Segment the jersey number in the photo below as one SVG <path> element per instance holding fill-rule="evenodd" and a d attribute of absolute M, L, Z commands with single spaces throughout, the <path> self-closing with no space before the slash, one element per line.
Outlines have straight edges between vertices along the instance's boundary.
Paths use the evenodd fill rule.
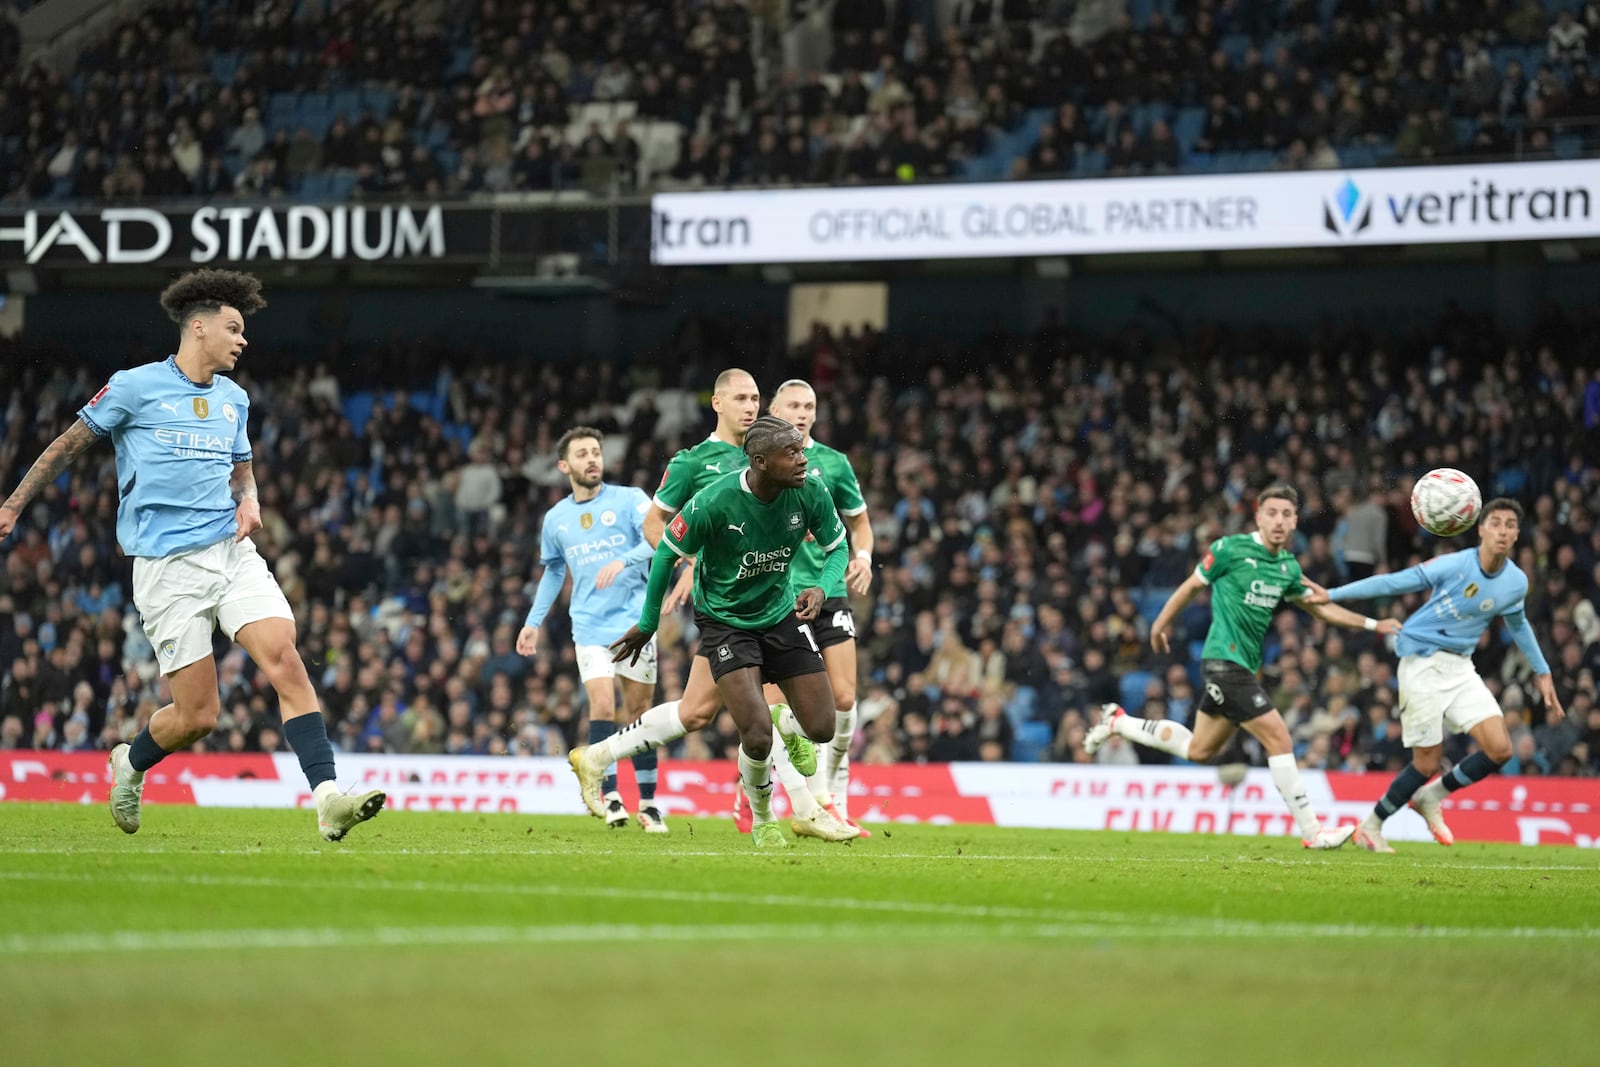
<path fill-rule="evenodd" d="M 856 636 L 856 630 L 851 612 L 841 610 L 836 613 L 833 619 L 834 627 L 847 633 L 853 640 Z"/>
<path fill-rule="evenodd" d="M 812 629 L 808 624 L 803 623 L 798 625 L 797 630 L 804 636 L 813 652 L 821 652 L 815 640 Z"/>

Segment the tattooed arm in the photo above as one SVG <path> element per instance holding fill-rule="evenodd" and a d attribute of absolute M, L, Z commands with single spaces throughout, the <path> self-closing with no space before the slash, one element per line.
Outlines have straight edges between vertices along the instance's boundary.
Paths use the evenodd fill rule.
<path fill-rule="evenodd" d="M 233 500 L 237 501 L 236 518 L 238 529 L 235 542 L 242 541 L 262 527 L 257 486 L 254 478 L 252 461 L 235 462 L 230 482 Z"/>
<path fill-rule="evenodd" d="M 97 440 L 96 435 L 80 418 L 48 446 L 29 470 L 18 487 L 0 506 L 0 541 L 9 536 L 21 514 L 44 487 L 51 483 L 85 450 Z"/>

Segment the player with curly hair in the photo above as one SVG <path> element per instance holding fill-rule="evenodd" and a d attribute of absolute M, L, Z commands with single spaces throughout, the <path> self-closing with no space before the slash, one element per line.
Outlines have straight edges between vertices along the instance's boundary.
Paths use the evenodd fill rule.
<path fill-rule="evenodd" d="M 130 835 L 139 829 L 144 774 L 167 755 L 209 735 L 221 709 L 211 636 L 218 625 L 247 651 L 279 696 L 284 733 L 301 762 L 315 800 L 320 833 L 328 840 L 340 840 L 353 827 L 379 813 L 386 799 L 381 790 L 344 795 L 335 784 L 334 754 L 315 692 L 296 648 L 296 625 L 285 595 L 248 536 L 262 526 L 248 433 L 249 397 L 239 385 L 221 375 L 232 371 L 247 346 L 243 318 L 266 306 L 259 279 L 247 273 L 210 269 L 186 273 L 161 293 L 161 306 L 181 329 L 177 353 L 167 359 L 118 372 L 78 411 L 78 419 L 45 449 L 0 509 L 0 541 L 10 534 L 33 499 L 98 438 L 112 438 L 119 486 L 117 540 L 133 562 L 133 598 L 173 700 L 154 714 L 133 742 L 112 749 L 111 816 Z"/>

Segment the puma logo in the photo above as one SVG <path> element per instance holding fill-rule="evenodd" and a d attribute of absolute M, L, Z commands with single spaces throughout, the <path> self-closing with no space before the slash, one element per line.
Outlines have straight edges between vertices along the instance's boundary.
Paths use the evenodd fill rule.
<path fill-rule="evenodd" d="M 1243 560 L 1254 568 L 1258 568 L 1259 564 L 1257 560 L 1253 558 L 1247 557 Z"/>
<path fill-rule="evenodd" d="M 178 414 L 178 409 L 177 405 L 164 402 L 160 402 L 158 406 L 169 411 L 175 416 Z"/>
<path fill-rule="evenodd" d="M 720 462 L 716 464 L 706 464 L 705 468 L 716 473 L 722 473 L 720 469 Z"/>
<path fill-rule="evenodd" d="M 745 532 L 744 527 L 746 524 L 742 523 L 737 525 L 729 523 L 727 529 L 734 531 L 744 537 Z"/>

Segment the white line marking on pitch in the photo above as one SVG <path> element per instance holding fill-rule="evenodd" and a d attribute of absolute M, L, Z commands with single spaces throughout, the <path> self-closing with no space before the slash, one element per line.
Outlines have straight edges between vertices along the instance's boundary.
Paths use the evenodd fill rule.
<path fill-rule="evenodd" d="M 416 881 L 308 881 L 293 879 L 199 876 L 121 875 L 116 881 L 160 885 L 178 884 L 214 888 L 253 888 L 321 893 L 332 891 L 448 893 L 507 896 L 629 900 L 662 903 L 814 909 L 824 907 L 844 907 L 855 911 L 940 916 L 963 919 L 1020 920 L 1108 929 L 1126 927 L 1126 936 L 1184 936 L 1347 938 L 1600 939 L 1600 927 L 1557 928 L 1539 927 L 1473 928 L 1387 926 L 1371 924 L 1299 923 L 1084 910 L 941 904 L 915 901 L 689 891 L 620 887 L 482 884 Z M 0 872 L 0 880 L 101 882 L 105 876 L 61 872 Z"/>
<path fill-rule="evenodd" d="M 1213 938 L 1220 935 L 1215 923 L 1203 922 L 1152 929 L 1140 922 L 1121 925 L 1084 922 L 1013 924 L 980 928 L 957 925 L 865 926 L 858 924 L 673 925 L 599 924 L 385 927 L 366 929 L 315 927 L 153 931 L 143 930 L 0 936 L 0 955 L 136 953 L 170 951 L 233 951 L 241 949 L 297 949 L 582 943 L 799 941 L 826 938 L 841 940 L 1142 940 L 1156 938 Z M 1394 932 L 1411 938 L 1441 939 L 1462 936 L 1462 932 L 1441 929 L 1413 931 L 1351 926 L 1323 928 L 1321 936 L 1343 938 L 1385 937 Z M 1520 939 L 1566 936 L 1559 931 L 1512 930 L 1464 932 L 1468 935 Z M 1286 931 L 1265 923 L 1261 929 L 1228 929 L 1231 938 L 1282 939 Z"/>

